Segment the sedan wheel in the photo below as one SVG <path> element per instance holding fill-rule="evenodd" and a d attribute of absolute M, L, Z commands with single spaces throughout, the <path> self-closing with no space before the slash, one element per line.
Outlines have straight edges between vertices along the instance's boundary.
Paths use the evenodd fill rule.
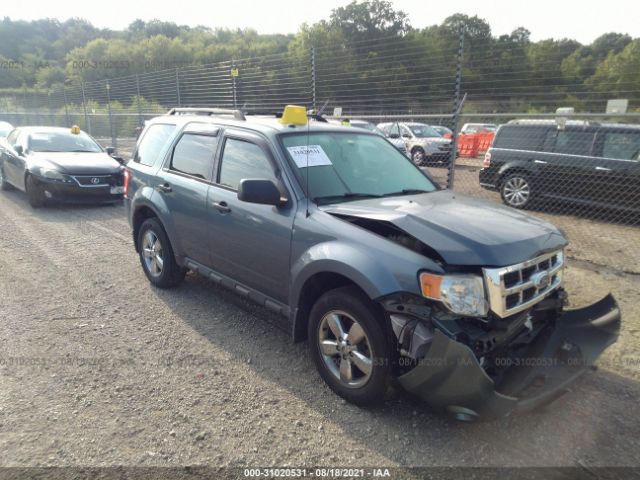
<path fill-rule="evenodd" d="M 527 177 L 523 174 L 512 174 L 503 182 L 501 192 L 503 200 L 506 204 L 515 208 L 525 208 L 530 203 L 532 196 L 532 190 L 531 185 Z"/>
<path fill-rule="evenodd" d="M 320 332 L 318 336 L 319 348 L 322 353 L 325 364 L 331 373 L 346 386 L 350 388 L 359 388 L 368 382 L 372 372 L 372 355 L 369 340 L 362 326 L 350 315 L 342 311 L 331 311 L 324 316 L 320 323 Z"/>
<path fill-rule="evenodd" d="M 0 189 L 5 190 L 9 190 L 12 188 L 10 184 L 7 182 L 6 181 L 4 175 L 3 168 L 4 167 L 0 166 Z"/>

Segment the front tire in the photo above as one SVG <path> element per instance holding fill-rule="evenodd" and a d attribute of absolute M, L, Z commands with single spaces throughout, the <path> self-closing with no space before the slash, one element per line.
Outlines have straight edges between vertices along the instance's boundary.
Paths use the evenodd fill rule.
<path fill-rule="evenodd" d="M 520 172 L 513 172 L 515 173 L 507 174 L 501 183 L 500 192 L 504 203 L 509 206 L 519 209 L 523 209 L 527 208 L 531 205 L 533 197 L 533 190 L 531 181 L 528 175 Z"/>
<path fill-rule="evenodd" d="M 320 297 L 311 310 L 308 328 L 308 336 L 312 358 L 320 375 L 333 391 L 348 401 L 361 406 L 369 406 L 383 403 L 391 379 L 390 349 L 383 326 L 383 317 L 376 309 L 373 303 L 356 287 L 344 287 L 329 291 Z"/>
<path fill-rule="evenodd" d="M 140 227 L 137 240 L 140 261 L 144 272 L 150 282 L 157 287 L 164 289 L 176 286 L 183 281 L 186 271 L 176 263 L 174 253 L 166 232 L 158 220 L 154 218 L 148 218 Z"/>
<path fill-rule="evenodd" d="M 0 165 L 0 189 L 4 191 L 12 190 L 14 187 L 6 181 L 4 174 L 3 167 L 4 169 L 3 165 Z"/>
<path fill-rule="evenodd" d="M 28 198 L 30 206 L 35 209 L 41 207 L 45 205 L 46 199 L 44 192 L 41 186 L 37 184 L 32 175 L 28 175 L 26 181 L 26 191 Z"/>
<path fill-rule="evenodd" d="M 420 166 L 424 166 L 426 161 L 426 156 L 424 150 L 420 147 L 415 147 L 411 152 L 411 158 L 414 164 L 420 167 Z"/>

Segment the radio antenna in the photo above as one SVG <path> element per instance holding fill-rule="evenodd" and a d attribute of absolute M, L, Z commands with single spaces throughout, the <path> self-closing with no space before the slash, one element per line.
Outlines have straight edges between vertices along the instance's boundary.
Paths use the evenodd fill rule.
<path fill-rule="evenodd" d="M 309 174 L 309 153 L 310 131 L 310 124 L 312 116 L 307 113 L 307 130 L 306 153 L 306 173 L 305 171 L 306 176 L 305 181 L 306 179 L 306 219 L 310 216 L 309 204 L 311 195 L 310 191 Z"/>

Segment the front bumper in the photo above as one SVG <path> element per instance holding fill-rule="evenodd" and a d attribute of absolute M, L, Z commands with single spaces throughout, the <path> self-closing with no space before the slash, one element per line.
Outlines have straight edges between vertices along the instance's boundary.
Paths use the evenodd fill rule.
<path fill-rule="evenodd" d="M 96 203 L 113 203 L 121 201 L 123 197 L 123 193 L 111 193 L 111 187 L 122 187 L 123 184 L 119 178 L 114 178 L 112 185 L 108 185 L 95 187 L 81 186 L 76 183 L 52 181 L 39 177 L 37 177 L 37 184 L 42 190 L 47 199 L 55 202 L 75 204 Z"/>
<path fill-rule="evenodd" d="M 408 391 L 415 394 L 432 406 L 444 409 L 462 420 L 503 417 L 513 412 L 529 411 L 550 402 L 567 391 L 567 387 L 589 368 L 606 348 L 617 340 L 620 327 L 620 311 L 614 298 L 610 295 L 588 307 L 565 311 L 554 325 L 541 332 L 525 353 L 515 358 L 504 359 L 510 364 L 497 386 L 480 365 L 472 351 L 466 346 L 436 331 L 429 351 L 416 367 L 398 378 L 401 385 Z"/>

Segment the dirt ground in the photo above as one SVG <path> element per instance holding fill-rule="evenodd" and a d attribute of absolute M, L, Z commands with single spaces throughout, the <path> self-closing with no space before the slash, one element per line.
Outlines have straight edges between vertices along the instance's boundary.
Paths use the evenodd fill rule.
<path fill-rule="evenodd" d="M 213 465 L 222 466 L 573 466 L 588 470 L 600 466 L 639 466 L 640 420 L 636 414 L 640 390 L 640 277 L 582 262 L 570 262 L 566 282 L 573 305 L 584 305 L 611 291 L 618 298 L 623 315 L 623 330 L 618 343 L 605 352 L 598 371 L 588 373 L 565 395 L 542 412 L 518 415 L 494 422 L 463 424 L 437 414 L 400 392 L 379 409 L 361 409 L 341 401 L 319 380 L 304 344 L 292 344 L 287 334 L 274 327 L 274 316 L 193 274 L 176 290 L 162 291 L 150 287 L 138 263 L 122 207 L 51 207 L 33 212 L 20 192 L 3 192 L 0 199 L 0 466 L 122 465 L 141 466 Z"/>

